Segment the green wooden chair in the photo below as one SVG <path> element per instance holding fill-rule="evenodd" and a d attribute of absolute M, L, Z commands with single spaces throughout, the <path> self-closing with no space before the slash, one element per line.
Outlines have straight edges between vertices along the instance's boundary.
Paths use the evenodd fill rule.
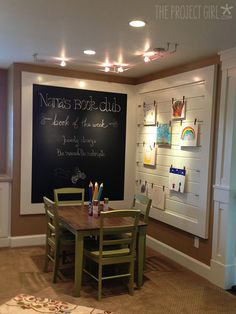
<path fill-rule="evenodd" d="M 90 259 L 98 265 L 98 274 L 96 275 L 84 268 L 84 272 L 88 274 L 98 282 L 98 300 L 101 300 L 102 294 L 102 282 L 105 280 L 124 277 L 129 277 L 129 293 L 133 296 L 134 286 L 134 264 L 136 252 L 136 242 L 137 230 L 140 212 L 136 210 L 114 210 L 107 212 L 101 212 L 100 219 L 100 232 L 98 242 L 98 247 L 94 248 L 90 247 L 84 249 L 85 262 Z M 129 264 L 128 271 L 123 272 L 118 274 L 108 275 L 103 274 L 103 266 L 108 265 L 114 265 L 116 264 Z M 126 222 L 121 226 L 118 222 L 120 218 L 127 218 Z M 122 237 L 123 233 L 127 236 Z"/>
<path fill-rule="evenodd" d="M 151 206 L 152 200 L 147 197 L 148 196 L 136 194 L 135 195 L 133 200 L 132 209 L 136 209 L 141 211 L 141 216 L 143 216 L 143 219 L 145 223 L 148 223 L 149 214 Z"/>
<path fill-rule="evenodd" d="M 85 189 L 81 188 L 67 187 L 66 188 L 62 188 L 54 189 L 54 200 L 57 206 L 61 206 L 78 205 L 84 205 L 84 199 Z"/>
<path fill-rule="evenodd" d="M 55 207 L 55 203 L 46 197 L 43 197 L 44 204 L 47 222 L 46 239 L 46 245 L 45 260 L 44 271 L 47 272 L 48 270 L 48 266 L 49 262 L 53 262 L 53 277 L 51 281 L 56 282 L 57 275 L 59 268 L 62 269 L 72 267 L 72 263 L 63 264 L 63 261 L 61 261 L 61 257 L 65 258 L 67 250 L 74 252 L 75 243 L 75 239 L 73 234 L 69 232 L 63 232 L 59 226 L 57 211 Z"/>
<path fill-rule="evenodd" d="M 152 200 L 147 197 L 147 196 L 139 194 L 135 194 L 134 197 L 132 207 L 132 209 L 140 210 L 141 212 L 141 216 L 143 220 L 147 225 L 148 223 L 149 216 Z M 147 227 L 145 227 L 145 241 L 144 245 L 143 264 L 145 268 L 146 252 L 146 239 Z"/>

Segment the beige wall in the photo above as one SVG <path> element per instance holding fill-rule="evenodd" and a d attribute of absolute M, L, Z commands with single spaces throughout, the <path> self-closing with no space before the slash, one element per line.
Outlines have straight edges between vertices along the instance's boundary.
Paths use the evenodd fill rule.
<path fill-rule="evenodd" d="M 0 69 L 0 120 L 0 135 L 1 133 L 0 140 L 0 174 L 5 174 L 6 172 L 6 142 L 7 136 L 6 132 L 7 126 L 7 86 L 8 72 L 9 71 Z"/>

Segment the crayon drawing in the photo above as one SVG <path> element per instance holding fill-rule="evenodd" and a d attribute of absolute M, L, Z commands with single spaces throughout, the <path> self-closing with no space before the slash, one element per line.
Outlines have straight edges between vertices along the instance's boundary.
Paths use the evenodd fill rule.
<path fill-rule="evenodd" d="M 156 143 L 159 145 L 171 145 L 171 126 L 170 128 L 169 124 L 158 124 L 157 129 L 157 134 Z"/>
<path fill-rule="evenodd" d="M 172 100 L 172 119 L 177 119 L 181 120 L 185 119 L 186 109 L 186 102 L 183 97 L 183 100 Z"/>
<path fill-rule="evenodd" d="M 182 128 L 180 138 L 180 146 L 182 147 L 187 146 L 191 147 L 192 146 L 197 146 L 198 127 L 198 123 L 189 123 L 182 126 Z"/>
<path fill-rule="evenodd" d="M 151 166 L 155 166 L 156 160 L 156 147 L 155 149 L 154 145 L 146 144 L 144 148 L 143 164 L 146 165 Z"/>
<path fill-rule="evenodd" d="M 143 103 L 144 119 L 144 125 L 155 125 L 156 123 L 156 103 L 155 101 L 152 103 Z"/>

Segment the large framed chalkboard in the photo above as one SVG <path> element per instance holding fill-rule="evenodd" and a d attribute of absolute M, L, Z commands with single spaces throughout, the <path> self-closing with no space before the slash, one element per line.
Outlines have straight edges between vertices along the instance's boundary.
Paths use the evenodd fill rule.
<path fill-rule="evenodd" d="M 32 180 L 31 203 L 42 203 L 42 199 L 44 195 L 53 198 L 53 188 L 74 186 L 75 187 L 84 187 L 86 190 L 86 200 L 88 200 L 88 187 L 89 181 L 103 182 L 104 186 L 103 196 L 107 197 L 111 200 L 122 200 L 124 196 L 125 145 L 126 129 L 127 94 L 125 94 L 76 89 L 43 85 L 33 84 L 33 114 L 32 137 Z"/>

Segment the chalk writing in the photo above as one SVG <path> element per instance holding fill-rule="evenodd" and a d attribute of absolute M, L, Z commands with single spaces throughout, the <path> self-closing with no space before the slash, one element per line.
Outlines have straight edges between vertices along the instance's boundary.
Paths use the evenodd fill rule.
<path fill-rule="evenodd" d="M 92 138 L 87 138 L 84 136 L 81 137 L 81 138 L 74 135 L 73 137 L 67 137 L 64 135 L 62 135 L 63 145 L 70 144 L 76 144 L 78 145 L 80 143 L 84 144 L 88 144 L 90 147 L 94 147 L 95 143 L 96 145 L 96 140 Z"/>
<path fill-rule="evenodd" d="M 103 149 L 97 150 L 93 149 L 89 151 L 84 150 L 83 148 L 77 147 L 78 148 L 74 151 L 65 151 L 59 148 L 56 149 L 57 157 L 85 157 L 102 158 L 106 156 L 105 151 L 104 153 Z"/>

